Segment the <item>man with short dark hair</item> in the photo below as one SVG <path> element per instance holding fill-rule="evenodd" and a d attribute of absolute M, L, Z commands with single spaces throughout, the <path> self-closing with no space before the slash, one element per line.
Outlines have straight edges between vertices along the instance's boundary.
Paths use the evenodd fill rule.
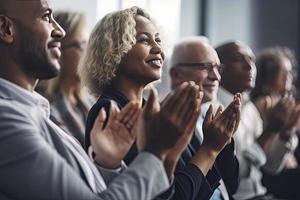
<path fill-rule="evenodd" d="M 262 174 L 260 170 L 263 166 L 265 170 L 271 169 L 275 171 L 281 166 L 285 153 L 290 151 L 285 142 L 281 141 L 277 136 L 281 129 L 283 124 L 281 119 L 289 116 L 284 116 L 287 110 L 285 108 L 292 100 L 284 100 L 277 106 L 275 106 L 269 119 L 269 123 L 263 127 L 262 120 L 258 111 L 254 104 L 250 101 L 248 93 L 252 90 L 255 84 L 256 72 L 255 57 L 250 47 L 238 41 L 232 41 L 221 45 L 216 48 L 219 57 L 224 66 L 221 82 L 221 86 L 218 91 L 217 98 L 219 102 L 225 106 L 229 104 L 233 94 L 239 92 L 243 94 L 241 117 L 241 122 L 235 136 L 237 155 L 240 165 L 240 182 L 239 187 L 235 196 L 236 199 L 275 199 L 273 197 L 266 195 L 266 190 L 261 181 Z M 274 160 L 266 158 L 272 157 L 271 154 L 277 158 Z M 274 153 L 271 149 L 277 149 Z M 269 165 L 265 165 L 268 161 Z"/>
<path fill-rule="evenodd" d="M 0 131 L 0 197 L 11 199 L 70 199 L 75 200 L 98 199 L 125 200 L 142 199 L 151 199 L 169 187 L 169 182 L 163 164 L 164 159 L 167 153 L 179 139 L 186 127 L 192 125 L 188 122 L 179 126 L 177 122 L 183 119 L 174 109 L 163 107 L 154 111 L 154 105 L 158 104 L 156 96 L 153 92 L 140 118 L 138 105 L 131 103 L 120 112 L 112 102 L 110 116 L 107 125 L 102 128 L 106 115 L 104 111 L 100 112 L 91 134 L 93 150 L 95 154 L 95 165 L 85 153 L 78 142 L 55 125 L 49 118 L 49 102 L 33 90 L 38 80 L 55 77 L 59 72 L 60 42 L 66 33 L 53 18 L 52 11 L 48 0 L 0 0 Z M 142 144 L 140 145 L 142 152 L 125 171 L 121 160 L 128 151 L 135 139 L 133 126 L 137 120 L 142 128 L 146 117 L 155 122 L 149 126 L 157 131 L 141 129 Z M 194 110 L 198 109 L 198 89 L 187 83 L 177 90 L 177 91 L 192 102 Z M 177 104 L 181 110 L 190 110 L 182 101 L 178 100 L 178 93 L 175 92 L 169 99 Z M 168 116 L 177 118 L 170 123 Z M 164 134 L 171 129 L 174 133 Z M 169 114 L 161 116 L 163 111 Z M 190 117 L 195 115 L 196 111 L 191 113 Z M 153 116 L 153 112 L 160 123 Z M 122 138 L 118 136 L 125 133 Z M 112 168 L 118 165 L 118 169 Z"/>

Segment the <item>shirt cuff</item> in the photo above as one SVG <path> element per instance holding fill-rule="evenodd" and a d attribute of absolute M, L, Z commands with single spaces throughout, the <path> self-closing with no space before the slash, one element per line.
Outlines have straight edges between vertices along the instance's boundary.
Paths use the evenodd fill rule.
<path fill-rule="evenodd" d="M 263 166 L 266 162 L 267 160 L 266 155 L 262 148 L 261 149 L 260 145 L 255 142 L 245 150 L 243 151 L 243 155 L 245 159 L 246 159 L 255 166 L 259 167 Z"/>

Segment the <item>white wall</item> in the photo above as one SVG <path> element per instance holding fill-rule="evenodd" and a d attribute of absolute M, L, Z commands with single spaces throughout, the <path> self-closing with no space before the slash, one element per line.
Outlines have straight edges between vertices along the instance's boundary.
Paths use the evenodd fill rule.
<path fill-rule="evenodd" d="M 180 18 L 180 38 L 187 36 L 197 35 L 199 34 L 200 26 L 200 0 L 181 0 L 181 8 L 180 13 L 181 11 Z"/>
<path fill-rule="evenodd" d="M 54 11 L 62 10 L 73 11 L 77 11 L 82 12 L 86 15 L 88 24 L 88 28 L 90 31 L 97 21 L 98 17 L 97 12 L 98 1 L 96 0 L 52 0 L 52 6 Z"/>
<path fill-rule="evenodd" d="M 213 45 L 217 45 L 226 41 L 231 40 L 240 40 L 248 44 L 252 44 L 252 26 L 253 24 L 251 20 L 251 15 L 252 11 L 251 6 L 252 1 L 248 0 L 208 0 L 208 8 L 207 13 L 208 17 L 207 26 L 207 35 L 210 39 Z"/>

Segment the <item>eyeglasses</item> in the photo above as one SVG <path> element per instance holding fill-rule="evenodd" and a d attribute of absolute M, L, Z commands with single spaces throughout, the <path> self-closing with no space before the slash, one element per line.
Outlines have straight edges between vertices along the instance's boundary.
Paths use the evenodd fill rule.
<path fill-rule="evenodd" d="M 215 69 L 217 69 L 220 74 L 222 73 L 224 68 L 224 64 L 215 65 L 210 63 L 180 63 L 176 64 L 176 66 L 187 67 L 191 67 L 195 69 L 202 70 L 204 70 L 208 72 L 213 71 Z"/>

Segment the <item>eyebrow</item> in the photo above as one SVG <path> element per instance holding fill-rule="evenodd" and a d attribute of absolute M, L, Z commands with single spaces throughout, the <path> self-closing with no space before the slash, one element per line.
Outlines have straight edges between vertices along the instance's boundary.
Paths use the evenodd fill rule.
<path fill-rule="evenodd" d="M 153 37 L 152 36 L 150 33 L 146 32 L 138 32 L 137 35 L 145 34 L 146 35 L 149 37 Z M 155 33 L 154 37 L 155 35 L 155 38 L 160 36 L 160 34 L 159 33 Z"/>
<path fill-rule="evenodd" d="M 49 11 L 51 13 L 53 13 L 53 9 L 50 7 L 48 3 L 45 3 L 41 2 L 41 5 L 39 9 L 38 8 L 38 12 L 42 12 Z"/>

